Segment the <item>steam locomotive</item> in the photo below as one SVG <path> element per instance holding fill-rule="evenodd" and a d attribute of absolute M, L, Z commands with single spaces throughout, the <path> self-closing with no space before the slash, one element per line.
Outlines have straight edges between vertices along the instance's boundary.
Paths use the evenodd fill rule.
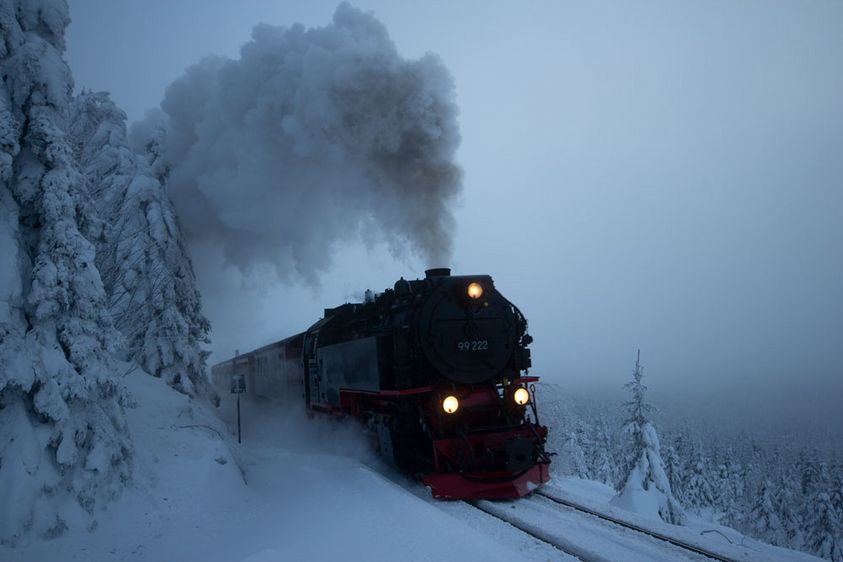
<path fill-rule="evenodd" d="M 525 375 L 531 364 L 527 321 L 518 308 L 497 291 L 489 275 L 452 276 L 449 269 L 429 269 L 422 280 L 398 280 L 393 287 L 375 296 L 367 290 L 364 302 L 346 304 L 324 311 L 324 317 L 302 333 L 217 364 L 212 369 L 212 379 L 222 385 L 233 376 L 245 379 L 248 393 L 267 396 L 301 395 L 310 410 L 357 418 L 370 428 L 382 456 L 402 471 L 419 477 L 437 499 L 514 498 L 524 496 L 548 480 L 550 459 L 545 447 L 547 428 L 539 423 L 534 384 L 539 378 Z"/>

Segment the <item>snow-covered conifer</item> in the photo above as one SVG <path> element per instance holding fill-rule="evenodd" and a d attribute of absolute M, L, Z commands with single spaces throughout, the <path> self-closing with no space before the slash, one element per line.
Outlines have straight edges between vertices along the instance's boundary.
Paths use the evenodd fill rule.
<path fill-rule="evenodd" d="M 750 524 L 752 535 L 771 544 L 779 546 L 788 546 L 787 535 L 776 509 L 772 483 L 765 479 L 750 513 Z"/>
<path fill-rule="evenodd" d="M 166 145 L 168 117 L 160 108 L 148 111 L 143 121 L 133 123 L 129 133 L 129 146 L 137 154 L 141 156 L 148 165 L 152 176 L 165 185 L 170 172 L 170 166 L 164 157 L 164 153 Z"/>
<path fill-rule="evenodd" d="M 718 468 L 717 483 L 715 487 L 715 505 L 722 513 L 721 523 L 741 531 L 748 531 L 747 517 L 755 504 L 745 504 L 746 468 L 736 460 L 736 454 L 733 448 L 729 447 L 724 453 L 721 463 Z"/>
<path fill-rule="evenodd" d="M 712 506 L 714 502 L 714 496 L 711 484 L 708 475 L 707 466 L 700 446 L 695 452 L 689 467 L 686 471 L 687 476 L 687 482 L 684 487 L 686 500 L 689 505 L 699 508 Z"/>
<path fill-rule="evenodd" d="M 616 470 L 611 452 L 613 446 L 606 422 L 601 422 L 598 427 L 591 465 L 591 472 L 594 479 L 605 484 L 614 485 L 616 478 Z"/>
<path fill-rule="evenodd" d="M 812 498 L 817 494 L 820 477 L 820 472 L 816 453 L 810 455 L 801 450 L 799 458 L 798 465 L 800 472 L 801 493 L 806 497 Z"/>
<path fill-rule="evenodd" d="M 69 521 L 92 513 L 98 501 L 114 496 L 129 477 L 131 445 L 127 437 L 124 413 L 125 393 L 111 360 L 112 342 L 118 338 L 111 322 L 92 244 L 83 236 L 96 221 L 65 132 L 65 118 L 72 85 L 71 73 L 61 56 L 68 17 L 66 4 L 59 0 L 0 0 L 0 64 L 3 73 L 0 100 L 0 241 L 3 258 L 0 318 L 0 510 L 0 541 L 15 542 L 30 533 L 52 537 L 66 529 Z"/>
<path fill-rule="evenodd" d="M 665 451 L 664 460 L 665 472 L 671 485 L 671 489 L 675 498 L 682 504 L 684 500 L 684 480 L 683 465 L 674 445 L 669 445 Z"/>
<path fill-rule="evenodd" d="M 776 511 L 786 537 L 786 545 L 791 548 L 803 549 L 805 538 L 801 516 L 802 511 L 797 503 L 798 491 L 798 485 L 789 473 L 782 471 L 778 479 L 773 500 Z"/>
<path fill-rule="evenodd" d="M 88 188 L 96 197 L 102 215 L 108 217 L 99 261 L 115 324 L 124 335 L 128 356 L 153 375 L 164 378 L 170 385 L 188 394 L 195 394 L 198 387 L 205 387 L 205 353 L 199 345 L 208 341 L 209 324 L 201 311 L 200 298 L 191 264 L 174 209 L 162 185 L 143 158 L 129 149 L 124 115 L 105 94 L 87 92 L 80 95 L 73 104 L 71 126 Z"/>
<path fill-rule="evenodd" d="M 811 516 L 806 522 L 807 529 L 806 544 L 809 550 L 817 556 L 836 562 L 843 561 L 843 542 L 840 536 L 841 523 L 840 516 L 833 507 L 829 494 L 825 492 L 818 492 L 815 496 Z"/>
<path fill-rule="evenodd" d="M 580 445 L 580 439 L 577 432 L 568 432 L 568 437 L 562 447 L 559 456 L 559 470 L 564 474 L 586 479 L 590 478 L 589 472 L 586 463 L 584 453 Z"/>
<path fill-rule="evenodd" d="M 683 524 L 687 517 L 678 501 L 674 498 L 661 456 L 659 440 L 655 429 L 646 416 L 653 408 L 643 400 L 646 389 L 642 382 L 643 374 L 639 353 L 633 373 L 633 380 L 625 385 L 632 393 L 632 400 L 626 403 L 627 415 L 624 428 L 630 440 L 626 462 L 624 466 L 623 483 L 619 494 L 611 502 L 621 507 L 652 510 L 664 521 L 673 524 Z"/>
<path fill-rule="evenodd" d="M 830 489 L 829 494 L 831 503 L 835 510 L 839 515 L 843 516 L 843 467 L 838 467 L 838 468 L 830 480 Z M 841 528 L 841 535 L 843 535 L 843 528 Z"/>

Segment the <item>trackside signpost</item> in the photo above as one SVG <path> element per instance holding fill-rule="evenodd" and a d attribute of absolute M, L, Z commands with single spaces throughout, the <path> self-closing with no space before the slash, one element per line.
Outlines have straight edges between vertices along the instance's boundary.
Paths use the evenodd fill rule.
<path fill-rule="evenodd" d="M 242 373 L 240 374 L 236 373 L 236 362 L 240 352 L 236 350 L 235 357 L 232 364 L 231 393 L 236 395 L 237 399 L 237 419 L 238 443 L 241 443 L 241 426 L 240 403 L 240 395 L 245 392 L 246 388 L 245 383 L 245 377 Z"/>

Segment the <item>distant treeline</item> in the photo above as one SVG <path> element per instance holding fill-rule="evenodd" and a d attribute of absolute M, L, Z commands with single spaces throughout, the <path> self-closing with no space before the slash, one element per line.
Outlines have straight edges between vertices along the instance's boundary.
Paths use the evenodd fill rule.
<path fill-rule="evenodd" d="M 827 448 L 804 449 L 800 442 L 785 435 L 778 441 L 767 435 L 760 438 L 743 432 L 716 431 L 713 424 L 690 425 L 686 420 L 657 415 L 656 424 L 661 440 L 661 454 L 674 496 L 685 509 L 773 545 L 799 550 L 834 561 L 843 560 L 843 460 L 831 442 Z M 557 473 L 595 480 L 620 488 L 627 436 L 623 431 L 624 413 L 618 400 L 574 397 L 555 384 L 543 384 L 539 394 L 543 421 L 551 427 L 549 449 L 559 453 L 554 462 Z"/>

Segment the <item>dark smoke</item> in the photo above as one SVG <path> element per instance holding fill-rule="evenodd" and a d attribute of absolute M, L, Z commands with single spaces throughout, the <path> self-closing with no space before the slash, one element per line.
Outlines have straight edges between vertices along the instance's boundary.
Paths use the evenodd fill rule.
<path fill-rule="evenodd" d="M 337 8 L 331 25 L 314 29 L 257 25 L 237 60 L 215 57 L 203 59 L 170 86 L 161 105 L 166 133 L 164 158 L 170 169 L 168 187 L 192 245 L 203 247 L 194 254 L 201 271 L 204 252 L 213 247 L 244 274 L 270 265 L 281 278 L 299 277 L 313 283 L 330 264 L 333 245 L 341 240 L 386 241 L 397 256 L 408 248 L 430 264 L 448 264 L 454 220 L 449 208 L 461 189 L 461 173 L 453 158 L 460 140 L 453 81 L 440 60 L 429 54 L 418 60 L 401 59 L 382 22 L 344 3 Z M 149 129 L 150 122 L 138 124 L 136 136 Z"/>

